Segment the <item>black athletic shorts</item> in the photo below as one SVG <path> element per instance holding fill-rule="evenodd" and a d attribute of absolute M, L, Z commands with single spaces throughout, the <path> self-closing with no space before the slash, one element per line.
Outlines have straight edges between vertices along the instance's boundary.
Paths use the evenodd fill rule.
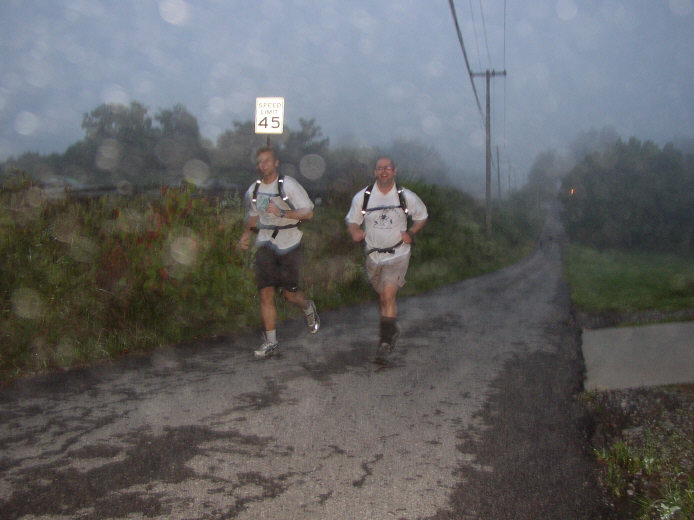
<path fill-rule="evenodd" d="M 302 257 L 301 246 L 297 247 L 284 254 L 278 254 L 275 250 L 262 246 L 257 249 L 255 259 L 255 270 L 257 286 L 259 290 L 268 287 L 280 287 L 289 292 L 298 292 L 299 278 Z"/>

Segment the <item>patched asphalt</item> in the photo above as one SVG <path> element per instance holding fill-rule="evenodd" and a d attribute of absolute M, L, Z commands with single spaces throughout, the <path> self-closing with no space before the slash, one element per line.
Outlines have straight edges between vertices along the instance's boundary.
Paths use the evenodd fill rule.
<path fill-rule="evenodd" d="M 373 365 L 378 325 L 376 302 L 321 314 L 322 328 L 316 335 L 307 334 L 298 318 L 280 325 L 281 356 L 263 361 L 252 359 L 259 337 L 221 338 L 214 342 L 174 347 L 84 369 L 26 379 L 0 391 L 0 469 L 0 507 L 2 518 L 309 519 L 596 519 L 605 517 L 588 443 L 591 425 L 580 404 L 585 371 L 581 348 L 581 331 L 572 318 L 568 291 L 561 269 L 562 232 L 558 222 L 550 217 L 537 250 L 521 262 L 498 272 L 400 301 L 401 339 L 386 368 Z"/>

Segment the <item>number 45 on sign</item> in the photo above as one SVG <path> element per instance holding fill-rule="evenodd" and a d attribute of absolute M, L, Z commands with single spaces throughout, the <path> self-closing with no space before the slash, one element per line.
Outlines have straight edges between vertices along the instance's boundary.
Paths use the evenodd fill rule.
<path fill-rule="evenodd" d="M 284 105 L 284 98 L 280 97 L 260 97 L 256 99 L 255 130 L 255 134 L 283 134 Z"/>

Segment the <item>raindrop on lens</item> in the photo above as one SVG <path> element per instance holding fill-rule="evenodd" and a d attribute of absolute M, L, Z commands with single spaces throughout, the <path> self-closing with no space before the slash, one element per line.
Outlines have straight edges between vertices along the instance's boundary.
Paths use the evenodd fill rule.
<path fill-rule="evenodd" d="M 19 288 L 13 292 L 11 299 L 13 313 L 22 318 L 33 319 L 41 318 L 45 313 L 45 306 L 41 295 L 35 290 L 28 288 Z"/>
<path fill-rule="evenodd" d="M 306 154 L 300 161 L 299 168 L 302 175 L 310 180 L 316 180 L 322 177 L 326 168 L 325 160 L 319 154 Z"/>
<path fill-rule="evenodd" d="M 204 162 L 198 159 L 191 159 L 184 164 L 183 171 L 184 178 L 189 182 L 197 186 L 201 186 L 209 179 L 210 171 L 208 165 Z"/>
<path fill-rule="evenodd" d="M 25 111 L 21 111 L 15 120 L 15 129 L 19 134 L 27 136 L 32 135 L 39 129 L 41 123 L 39 118 L 35 114 Z"/>

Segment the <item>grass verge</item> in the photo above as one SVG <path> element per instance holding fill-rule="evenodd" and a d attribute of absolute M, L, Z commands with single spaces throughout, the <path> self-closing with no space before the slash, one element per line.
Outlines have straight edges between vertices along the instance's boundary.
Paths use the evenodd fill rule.
<path fill-rule="evenodd" d="M 14 185 L 0 188 L 0 384 L 28 374 L 68 368 L 169 344 L 244 333 L 261 327 L 253 269 L 253 252 L 241 251 L 237 246 L 244 216 L 241 199 L 235 192 L 213 198 L 189 185 L 136 195 L 111 195 L 81 200 L 64 193 L 58 198 L 44 191 L 27 178 L 22 178 Z M 498 268 L 512 262 L 530 250 L 539 227 L 539 219 L 512 207 L 497 208 L 492 237 L 484 233 L 484 208 L 462 192 L 418 182 L 411 185 L 428 206 L 430 221 L 417 239 L 405 294 L 420 292 Z M 315 218 L 303 224 L 304 274 L 301 287 L 322 311 L 375 299 L 363 273 L 363 245 L 353 243 L 345 229 L 344 217 L 348 204 L 326 197 L 326 201 L 315 209 Z M 297 316 L 297 310 L 278 299 L 278 319 Z"/>
<path fill-rule="evenodd" d="M 628 252 L 614 250 L 600 251 L 571 243 L 565 258 L 567 278 L 571 286 L 573 303 L 579 310 L 589 313 L 598 313 L 615 311 L 625 313 L 656 309 L 666 312 L 694 308 L 694 259 L 667 254 Z"/>
<path fill-rule="evenodd" d="M 583 399 L 596 427 L 592 440 L 595 456 L 600 465 L 599 481 L 618 519 L 661 520 L 682 520 L 694 518 L 694 407 L 694 384 L 585 393 Z M 691 259 L 665 254 L 599 251 L 572 243 L 565 254 L 565 266 L 575 308 L 588 316 L 614 312 L 629 317 L 648 310 L 650 317 L 659 315 L 666 319 L 674 312 L 694 308 L 694 265 Z"/>

